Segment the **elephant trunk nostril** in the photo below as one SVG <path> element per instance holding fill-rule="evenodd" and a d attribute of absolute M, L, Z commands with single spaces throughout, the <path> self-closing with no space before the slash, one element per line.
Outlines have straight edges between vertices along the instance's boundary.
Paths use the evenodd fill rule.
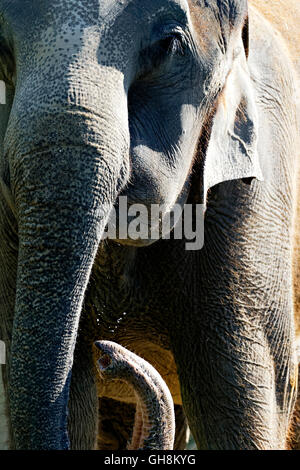
<path fill-rule="evenodd" d="M 106 354 L 105 354 L 99 358 L 98 363 L 100 367 L 101 370 L 105 370 L 106 369 L 111 365 L 112 361 L 110 357 Z"/>
<path fill-rule="evenodd" d="M 100 375 L 105 379 L 121 380 L 127 383 L 134 391 L 137 402 L 135 421 L 131 442 L 128 447 L 128 450 L 145 449 L 160 449 L 169 450 L 173 449 L 175 433 L 175 426 L 174 405 L 169 389 L 160 375 L 148 362 L 125 348 L 114 342 L 99 341 L 94 344 L 103 354 L 98 361 Z M 102 373 L 113 363 L 113 366 L 109 370 L 107 374 Z M 112 359 L 109 354 L 114 355 Z"/>

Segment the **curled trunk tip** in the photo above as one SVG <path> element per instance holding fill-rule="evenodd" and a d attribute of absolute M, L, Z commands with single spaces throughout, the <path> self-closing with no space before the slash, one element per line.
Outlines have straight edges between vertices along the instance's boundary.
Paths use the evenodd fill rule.
<path fill-rule="evenodd" d="M 122 380 L 132 387 L 135 393 L 137 401 L 134 427 L 131 441 L 128 445 L 128 449 L 133 450 L 172 450 L 174 445 L 175 431 L 175 419 L 173 399 L 169 390 L 166 384 L 158 372 L 145 360 L 123 347 L 116 343 L 108 341 L 97 341 L 95 345 L 99 351 L 100 355 L 98 361 L 98 369 L 104 380 Z"/>

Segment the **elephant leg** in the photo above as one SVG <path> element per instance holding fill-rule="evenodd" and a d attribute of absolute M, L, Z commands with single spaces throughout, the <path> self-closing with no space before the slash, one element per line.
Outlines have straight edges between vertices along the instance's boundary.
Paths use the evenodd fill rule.
<path fill-rule="evenodd" d="M 181 385 L 183 403 L 191 431 L 199 448 L 214 449 L 284 449 L 297 392 L 297 361 L 295 352 L 290 249 L 290 233 L 284 203 L 272 186 L 253 181 L 250 186 L 238 181 L 215 188 L 207 208 L 205 227 L 205 243 L 201 252 L 190 254 L 187 264 L 193 266 L 192 296 L 190 287 L 185 296 L 182 291 L 177 307 L 182 316 L 175 316 L 180 328 L 180 335 L 174 336 L 172 345 Z"/>
<path fill-rule="evenodd" d="M 94 450 L 96 446 L 98 423 L 98 401 L 96 381 L 96 376 L 97 372 L 94 365 L 92 345 L 88 342 L 85 342 L 80 335 L 76 345 L 73 365 L 69 400 L 68 409 L 69 407 L 68 428 L 71 450 Z"/>
<path fill-rule="evenodd" d="M 298 376 L 300 380 L 300 192 L 298 191 L 297 209 L 294 230 L 293 262 L 293 273 L 294 295 L 294 311 L 296 334 L 296 344 L 298 359 Z M 291 449 L 296 450 L 300 450 L 300 388 L 299 386 L 297 400 L 293 416 L 291 429 L 289 443 Z M 298 171 L 298 188 L 300 188 L 300 171 Z"/>
<path fill-rule="evenodd" d="M 182 406 L 180 405 L 175 405 L 175 416 L 176 426 L 175 435 L 174 450 L 185 450 L 187 446 L 187 444 L 189 440 L 190 433 L 187 419 Z"/>
<path fill-rule="evenodd" d="M 263 339 L 263 332 L 250 340 L 247 331 L 239 332 L 245 339 L 245 344 L 237 347 L 230 340 L 226 348 L 221 343 L 224 339 L 219 337 L 220 330 L 203 340 L 202 344 L 197 343 L 198 338 L 194 336 L 190 329 L 186 328 L 183 333 L 189 336 L 194 343 L 194 348 L 183 348 L 177 351 L 176 358 L 182 390 L 183 403 L 191 431 L 195 439 L 198 449 L 221 450 L 274 450 L 286 448 L 286 434 L 288 427 L 288 407 L 292 408 L 293 396 L 292 387 L 287 376 L 285 395 L 279 390 L 275 375 L 279 362 L 274 365 L 273 360 L 269 355 L 269 348 Z M 233 338 L 237 332 L 232 331 Z M 265 362 L 267 357 L 270 366 Z"/>
<path fill-rule="evenodd" d="M 288 448 L 291 450 L 300 450 L 300 389 L 298 386 L 298 391 L 296 403 L 291 423 L 290 430 L 288 437 Z M 298 367 L 298 380 L 299 382 L 300 370 L 300 364 Z"/>
<path fill-rule="evenodd" d="M 15 289 L 17 273 L 18 242 L 16 221 L 12 213 L 0 193 L 0 295 L 0 396 L 0 450 L 5 450 L 14 448 L 14 440 L 10 421 L 8 401 L 9 366 L 10 360 L 11 343 L 15 302 Z"/>
<path fill-rule="evenodd" d="M 135 419 L 133 431 L 131 441 L 130 439 L 130 444 L 127 445 L 128 450 L 135 450 L 140 448 L 141 437 L 143 432 L 143 416 L 142 407 L 139 401 L 136 406 L 135 415 Z"/>
<path fill-rule="evenodd" d="M 136 408 L 134 404 L 129 404 L 106 398 L 101 398 L 99 401 L 99 420 L 98 439 L 97 446 L 98 450 L 124 450 L 127 448 L 127 444 L 131 439 L 133 429 L 134 425 L 135 411 Z"/>
<path fill-rule="evenodd" d="M 134 425 L 135 413 L 136 409 L 135 405 L 120 402 L 106 398 L 99 399 L 99 415 L 98 448 L 100 450 L 125 450 L 127 447 L 127 443 L 130 442 Z M 176 430 L 175 435 L 174 450 L 184 450 L 186 447 L 189 435 L 189 430 L 187 420 L 181 405 L 175 405 L 175 410 Z"/>
<path fill-rule="evenodd" d="M 4 368 L 0 366 L 0 450 L 8 450 L 9 446 L 9 432 L 7 412 L 6 406 L 5 393 L 3 377 L 3 370 Z"/>

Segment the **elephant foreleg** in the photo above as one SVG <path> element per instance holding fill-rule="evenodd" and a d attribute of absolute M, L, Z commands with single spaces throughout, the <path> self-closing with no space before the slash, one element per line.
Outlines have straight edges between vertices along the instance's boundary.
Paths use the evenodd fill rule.
<path fill-rule="evenodd" d="M 279 318 L 267 312 L 276 328 L 274 332 L 276 344 L 282 345 L 282 351 L 280 355 L 272 350 L 273 337 L 269 338 L 260 322 L 264 312 L 263 307 L 252 312 L 224 300 L 222 305 L 216 306 L 213 312 L 209 309 L 203 308 L 199 314 L 196 322 L 181 322 L 181 336 L 189 338 L 190 344 L 180 341 L 174 342 L 174 354 L 178 369 L 182 392 L 183 403 L 190 427 L 199 449 L 220 450 L 282 450 L 287 448 L 286 440 L 297 387 L 294 373 L 293 356 L 291 351 L 293 347 L 292 335 L 288 336 L 290 319 L 289 312 L 282 311 Z"/>
<path fill-rule="evenodd" d="M 135 405 L 117 401 L 112 399 L 104 398 L 99 398 L 99 418 L 98 439 L 97 450 L 125 450 L 128 442 L 130 441 L 134 426 L 135 410 Z"/>
<path fill-rule="evenodd" d="M 133 404 L 122 403 L 115 400 L 104 398 L 99 399 L 99 418 L 98 441 L 98 450 L 125 450 L 128 442 L 132 441 L 132 430 L 134 429 L 135 407 Z M 174 450 L 185 450 L 190 435 L 186 417 L 184 413 L 181 405 L 175 405 L 175 414 L 176 430 L 175 435 Z"/>
<path fill-rule="evenodd" d="M 292 450 L 300 450 L 300 389 L 298 386 L 298 391 L 296 403 L 294 411 L 291 422 L 291 425 L 289 431 L 287 445 L 288 443 L 288 448 Z M 298 379 L 299 381 L 300 371 L 300 365 L 298 365 Z"/>
<path fill-rule="evenodd" d="M 94 450 L 96 446 L 98 423 L 98 400 L 96 382 L 96 372 L 93 360 L 92 349 L 79 338 L 77 343 L 75 352 L 70 391 L 68 428 L 71 450 Z"/>
<path fill-rule="evenodd" d="M 0 195 L 0 296 L 0 391 L 0 450 L 14 449 L 14 439 L 12 433 L 8 402 L 8 392 L 9 370 L 12 331 L 13 329 L 13 322 L 15 303 L 15 290 L 17 271 L 17 259 L 18 253 L 17 249 L 18 243 L 16 223 L 15 219 L 12 213 L 8 208 L 1 194 Z"/>
<path fill-rule="evenodd" d="M 0 365 L 0 450 L 8 450 L 9 446 L 9 436 L 8 419 L 6 411 L 5 395 L 4 386 L 2 375 L 2 369 L 3 369 Z"/>
<path fill-rule="evenodd" d="M 135 418 L 133 432 L 132 438 L 130 443 L 128 446 L 128 450 L 132 450 L 137 449 L 139 448 L 140 444 L 143 440 L 142 434 L 143 432 L 143 414 L 141 405 L 139 401 L 138 400 L 136 407 Z"/>

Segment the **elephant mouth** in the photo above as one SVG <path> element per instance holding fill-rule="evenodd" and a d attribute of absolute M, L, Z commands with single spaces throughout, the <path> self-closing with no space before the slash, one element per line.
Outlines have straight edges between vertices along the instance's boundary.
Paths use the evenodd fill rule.
<path fill-rule="evenodd" d="M 146 247 L 151 245 L 157 241 L 164 238 L 169 239 L 171 233 L 175 226 L 182 222 L 183 211 L 189 194 L 187 187 L 185 187 L 175 201 L 170 202 L 166 201 L 158 201 L 151 202 L 148 200 L 143 201 L 133 199 L 125 195 L 120 195 L 111 211 L 106 228 L 103 235 L 104 239 L 109 239 L 119 244 L 137 247 Z"/>

